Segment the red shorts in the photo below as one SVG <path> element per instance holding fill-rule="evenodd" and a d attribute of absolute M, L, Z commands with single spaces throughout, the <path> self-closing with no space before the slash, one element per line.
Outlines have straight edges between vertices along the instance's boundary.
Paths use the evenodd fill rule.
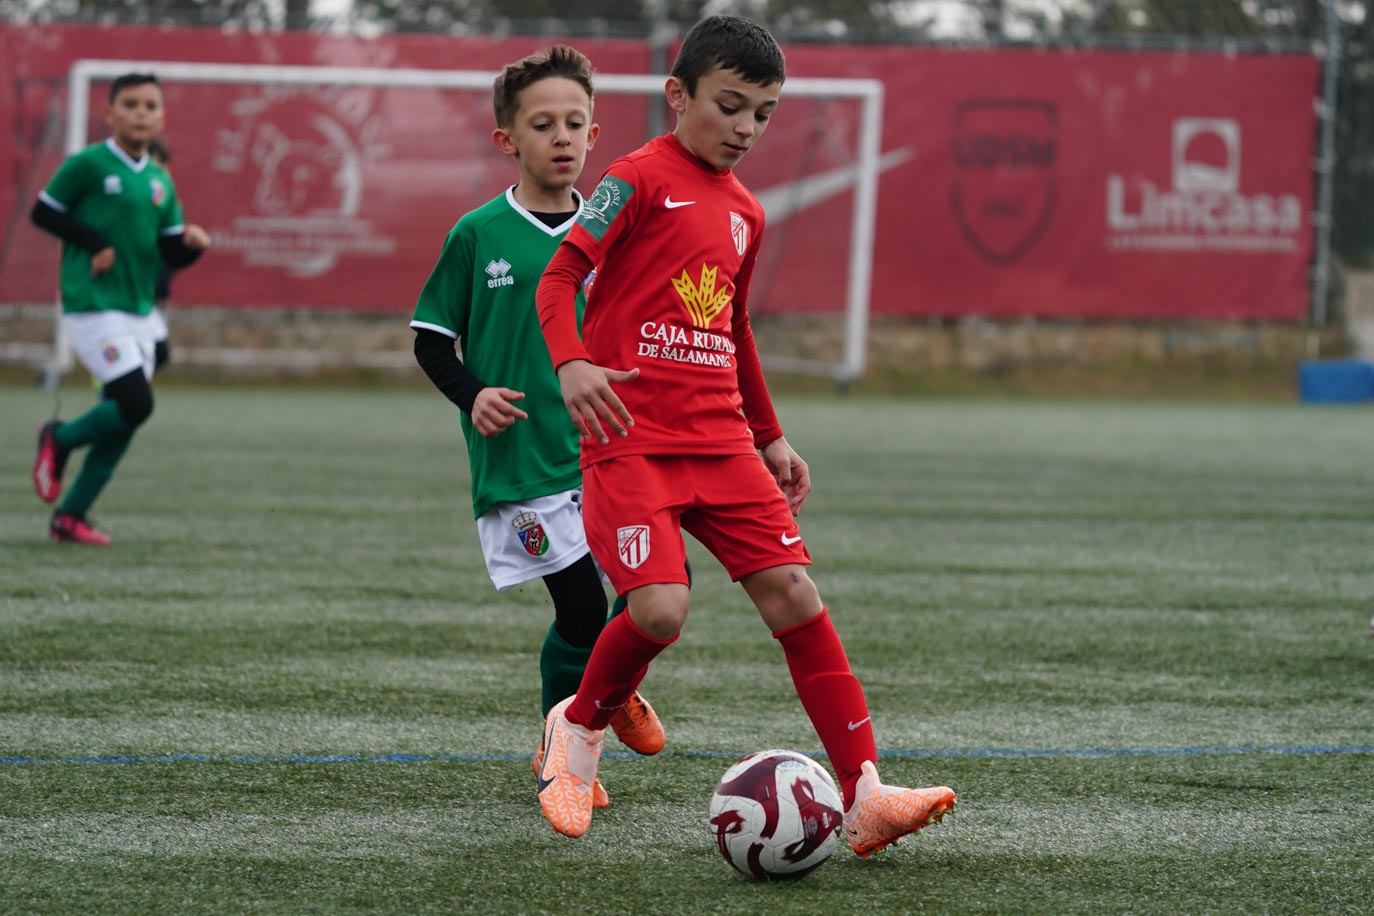
<path fill-rule="evenodd" d="M 782 491 L 758 455 L 714 456 L 679 456 L 631 455 L 599 462 L 583 469 L 583 518 L 588 544 L 619 595 L 650 584 L 686 583 L 685 550 L 680 531 L 686 529 L 721 562 L 734 581 L 757 571 L 787 564 L 809 565 L 811 561 Z"/>

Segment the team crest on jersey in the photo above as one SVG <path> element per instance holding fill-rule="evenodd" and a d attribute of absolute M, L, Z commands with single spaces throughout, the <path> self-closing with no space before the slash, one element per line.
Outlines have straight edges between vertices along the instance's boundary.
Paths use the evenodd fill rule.
<path fill-rule="evenodd" d="M 104 180 L 104 193 L 107 195 L 118 195 L 122 193 L 122 182 L 120 176 L 116 175 L 107 175 Z"/>
<path fill-rule="evenodd" d="M 578 223 L 599 241 L 611 223 L 635 191 L 631 185 L 611 175 L 605 175 L 590 197 L 584 201 L 577 218 Z"/>
<path fill-rule="evenodd" d="M 680 277 L 671 279 L 671 283 L 682 300 L 692 323 L 697 328 L 706 329 L 710 327 L 713 320 L 731 302 L 731 291 L 727 289 L 716 290 L 717 268 L 709 268 L 703 263 L 701 267 L 699 282 L 694 282 L 685 268 Z"/>
<path fill-rule="evenodd" d="M 155 178 L 150 180 L 149 184 L 152 202 L 156 206 L 161 206 L 166 198 L 166 188 L 162 182 Z"/>
<path fill-rule="evenodd" d="M 118 348 L 113 345 L 107 345 L 102 351 L 102 357 L 108 364 L 112 365 L 118 362 L 120 355 Z"/>
<path fill-rule="evenodd" d="M 549 545 L 549 540 L 535 513 L 531 512 L 522 512 L 512 520 L 512 524 L 517 530 L 518 536 L 526 552 L 530 555 L 536 557 L 542 556 L 547 552 Z"/>
<path fill-rule="evenodd" d="M 650 532 L 648 527 L 644 525 L 636 525 L 619 528 L 617 532 L 618 554 L 623 564 L 630 569 L 636 569 L 646 561 L 650 552 Z"/>
<path fill-rule="evenodd" d="M 743 256 L 748 248 L 749 240 L 749 234 L 748 225 L 742 216 L 733 211 L 729 213 L 731 235 L 738 254 Z"/>

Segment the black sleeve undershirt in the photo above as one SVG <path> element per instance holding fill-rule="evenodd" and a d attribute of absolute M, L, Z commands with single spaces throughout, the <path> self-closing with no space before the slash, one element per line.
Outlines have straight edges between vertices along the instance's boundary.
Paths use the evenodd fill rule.
<path fill-rule="evenodd" d="M 63 241 L 90 253 L 94 254 L 110 246 L 109 241 L 101 231 L 69 214 L 56 209 L 40 199 L 35 203 L 30 215 L 33 223 L 40 228 L 56 236 Z"/>
<path fill-rule="evenodd" d="M 34 224 L 64 241 L 94 255 L 111 244 L 101 231 L 78 219 L 53 207 L 40 199 L 35 204 L 31 212 L 31 219 Z M 175 269 L 188 266 L 198 259 L 202 252 L 185 244 L 183 233 L 172 236 L 161 236 L 158 240 L 158 248 L 163 261 L 169 266 Z"/>
<path fill-rule="evenodd" d="M 441 393 L 465 412 L 471 414 L 476 396 L 487 384 L 469 372 L 456 353 L 453 340 L 442 333 L 417 327 L 414 350 L 418 363 Z M 551 227 L 557 227 L 568 220 L 575 210 L 565 213 L 550 213 L 530 211 L 531 215 Z"/>
<path fill-rule="evenodd" d="M 164 262 L 173 269 L 178 269 L 188 266 L 200 257 L 202 250 L 190 247 L 184 242 L 184 233 L 170 236 L 160 236 L 158 240 L 159 252 Z"/>
<path fill-rule="evenodd" d="M 466 413 L 471 414 L 477 394 L 488 385 L 472 374 L 458 357 L 454 345 L 454 340 L 439 332 L 423 328 L 416 328 L 414 351 L 418 363 L 439 391 Z"/>

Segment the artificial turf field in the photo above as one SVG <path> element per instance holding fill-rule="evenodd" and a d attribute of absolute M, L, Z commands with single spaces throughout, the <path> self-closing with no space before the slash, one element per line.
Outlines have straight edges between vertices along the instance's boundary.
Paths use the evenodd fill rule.
<path fill-rule="evenodd" d="M 820 750 L 792 690 L 781 654 L 743 595 L 693 542 L 694 610 L 680 641 L 656 662 L 643 688 L 665 721 L 670 747 L 657 758 L 632 758 L 610 737 L 601 774 L 614 801 L 581 841 L 555 836 L 539 813 L 528 758 L 539 736 L 536 654 L 552 612 L 542 585 L 496 594 L 477 551 L 456 412 L 434 392 L 161 388 L 156 411 L 92 515 L 116 543 L 107 550 L 53 545 L 28 479 L 35 429 L 52 409 L 52 396 L 11 384 L 0 396 L 0 912 L 597 912 L 1368 913 L 1374 906 L 1374 641 L 1365 636 L 1374 602 L 1374 424 L 1368 411 L 1291 406 L 780 399 L 780 416 L 816 480 L 801 521 L 818 582 L 869 696 L 887 782 L 951 784 L 961 800 L 945 823 L 865 862 L 845 850 L 801 882 L 749 884 L 724 864 L 704 824 L 712 785 L 735 757 L 768 746 Z M 89 389 L 64 390 L 64 416 L 90 405 Z"/>

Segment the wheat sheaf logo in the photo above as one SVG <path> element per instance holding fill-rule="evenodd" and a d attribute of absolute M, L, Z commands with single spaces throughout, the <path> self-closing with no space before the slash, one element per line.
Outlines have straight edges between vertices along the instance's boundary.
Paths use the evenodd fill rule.
<path fill-rule="evenodd" d="M 684 268 L 681 277 L 672 279 L 672 283 L 683 302 L 694 326 L 704 329 L 709 328 L 713 320 L 731 302 L 731 292 L 727 289 L 716 290 L 717 268 L 708 268 L 704 263 L 701 269 L 699 282 L 694 282 Z"/>

